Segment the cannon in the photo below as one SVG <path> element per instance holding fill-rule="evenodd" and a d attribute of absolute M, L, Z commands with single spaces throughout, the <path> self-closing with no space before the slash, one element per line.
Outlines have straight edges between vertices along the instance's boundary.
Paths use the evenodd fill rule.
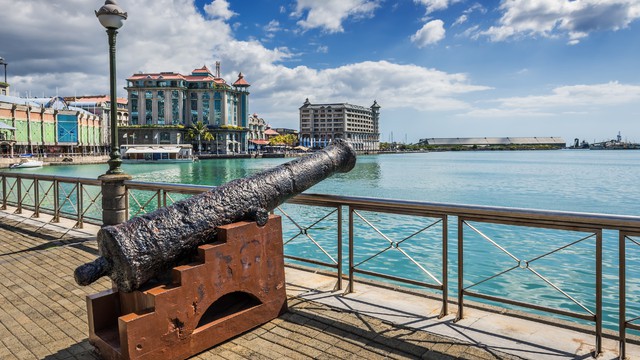
<path fill-rule="evenodd" d="M 194 251 L 197 247 L 214 239 L 217 227 L 244 220 L 252 220 L 261 226 L 267 222 L 269 212 L 290 198 L 337 172 L 348 172 L 355 166 L 356 158 L 355 151 L 346 141 L 338 139 L 325 149 L 248 177 L 234 180 L 211 190 L 117 225 L 103 227 L 98 233 L 98 248 L 101 256 L 92 262 L 79 266 L 73 274 L 78 285 L 88 285 L 105 275 L 110 277 L 121 292 L 132 292 L 148 281 L 160 275 Z"/>

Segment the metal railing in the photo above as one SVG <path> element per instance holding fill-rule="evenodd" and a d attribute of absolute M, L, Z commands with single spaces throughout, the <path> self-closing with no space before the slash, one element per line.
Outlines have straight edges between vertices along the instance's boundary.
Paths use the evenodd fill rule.
<path fill-rule="evenodd" d="M 300 241 L 317 251 L 323 259 L 291 254 L 284 255 L 290 260 L 329 268 L 337 275 L 336 290 L 341 289 L 343 278 L 348 282 L 346 293 L 354 291 L 357 273 L 359 283 L 380 277 L 391 284 L 436 290 L 442 302 L 440 316 L 448 314 L 449 289 L 457 290 L 457 320 L 464 317 L 465 297 L 473 297 L 496 303 L 525 308 L 593 323 L 597 355 L 602 351 L 603 321 L 603 231 L 613 231 L 618 233 L 619 328 L 620 354 L 624 356 L 628 330 L 640 331 L 640 317 L 629 317 L 627 303 L 630 297 L 627 293 L 628 271 L 636 271 L 632 279 L 637 279 L 637 268 L 627 266 L 628 255 L 627 246 L 640 247 L 640 217 L 448 204 L 328 195 L 300 194 L 275 210 L 283 217 L 283 230 L 285 249 Z M 33 211 L 35 217 L 42 213 L 52 214 L 55 222 L 62 216 L 74 219 L 79 228 L 86 222 L 100 224 L 101 194 L 99 180 L 19 173 L 0 172 L 3 210 L 12 205 L 18 213 L 26 209 Z M 203 186 L 126 181 L 129 217 L 137 216 L 171 204 L 179 200 L 208 190 L 213 187 Z M 517 272 L 531 275 L 564 301 L 557 307 L 517 299 L 514 292 L 505 291 L 495 294 L 482 292 L 482 285 Z M 591 299 L 578 299 L 573 292 L 574 288 L 564 289 L 568 282 L 555 280 L 545 272 L 544 260 L 566 251 L 583 274 L 589 271 L 593 277 Z M 519 255 L 505 243 L 500 231 L 505 227 L 535 230 L 540 239 L 536 242 L 539 253 Z M 483 245 L 492 251 L 491 261 L 503 256 L 509 263 L 505 269 L 493 271 L 486 259 L 465 258 L 471 245 L 475 249 Z M 380 267 L 368 267 L 371 263 L 391 255 L 412 269 L 404 274 L 391 274 Z M 481 273 L 465 273 L 465 268 L 479 261 L 483 265 Z M 451 286 L 448 266 L 456 269 L 457 286 Z M 347 259 L 343 257 L 343 232 L 345 228 L 348 240 Z M 560 233 L 571 238 L 562 242 L 544 231 Z M 579 259 L 575 249 L 581 246 L 589 251 Z M 448 238 L 454 234 L 457 240 L 451 248 Z M 303 207 L 305 211 L 291 211 L 291 207 Z M 583 259 L 588 259 L 592 266 L 587 266 Z M 342 217 L 346 208 L 347 218 Z M 450 221 L 458 227 L 448 225 Z"/>

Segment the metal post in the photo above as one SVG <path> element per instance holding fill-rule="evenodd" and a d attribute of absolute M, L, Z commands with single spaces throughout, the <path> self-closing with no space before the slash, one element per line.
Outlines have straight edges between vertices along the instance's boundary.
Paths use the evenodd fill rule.
<path fill-rule="evenodd" d="M 77 221 L 74 227 L 74 228 L 78 228 L 82 229 L 83 227 L 83 214 L 84 210 L 83 203 L 84 202 L 83 195 L 83 185 L 82 185 L 79 180 L 76 185 L 76 197 L 77 207 L 76 205 L 77 211 Z"/>
<path fill-rule="evenodd" d="M 596 232 L 596 347 L 594 357 L 598 357 L 602 352 L 602 326 L 603 320 L 602 297 L 602 235 L 602 231 L 601 229 Z"/>
<path fill-rule="evenodd" d="M 349 276 L 348 287 L 346 293 L 353 293 L 354 269 L 354 252 L 353 245 L 354 247 L 353 220 L 353 209 L 350 205 L 349 208 L 349 260 L 348 258 L 349 264 Z"/>
<path fill-rule="evenodd" d="M 7 183 L 6 185 L 7 180 L 6 176 L 3 175 L 2 178 L 2 189 L 3 193 L 2 200 L 2 206 L 0 209 L 5 210 L 7 209 L 7 197 L 8 199 L 7 190 Z"/>
<path fill-rule="evenodd" d="M 110 159 L 108 160 L 109 168 L 106 174 L 111 175 L 125 174 L 121 167 L 122 162 L 121 155 L 119 151 L 117 117 L 117 100 L 116 89 L 117 85 L 116 76 L 116 39 L 117 31 L 113 28 L 108 28 L 107 31 L 109 42 L 110 68 L 110 110 L 111 142 L 111 148 Z"/>
<path fill-rule="evenodd" d="M 337 247 L 338 255 L 337 253 L 338 263 L 338 267 L 337 271 L 338 279 L 336 286 L 336 290 L 342 290 L 343 261 L 342 246 L 342 206 L 338 206 L 337 211 Z"/>
<path fill-rule="evenodd" d="M 53 217 L 52 222 L 57 223 L 60 221 L 60 213 L 59 194 L 59 190 L 60 182 L 56 179 L 54 179 L 53 184 L 53 189 L 54 195 L 53 193 L 54 198 L 53 201 L 54 213 Z"/>
<path fill-rule="evenodd" d="M 19 177 L 16 178 L 17 192 L 17 200 L 18 198 L 17 204 L 17 208 L 15 212 L 17 214 L 22 214 L 22 179 Z"/>
<path fill-rule="evenodd" d="M 438 318 L 442 318 L 448 314 L 448 218 L 445 214 L 442 219 L 443 225 L 442 232 L 443 230 L 442 251 L 442 280 L 443 288 L 442 293 L 443 299 L 441 312 Z"/>
<path fill-rule="evenodd" d="M 458 247 L 457 251 L 458 255 L 458 312 L 456 318 L 454 321 L 455 323 L 463 318 L 463 291 L 464 293 L 463 286 L 463 224 L 464 222 L 462 218 L 458 217 Z"/>
<path fill-rule="evenodd" d="M 624 360 L 626 355 L 626 282 L 626 235 L 620 231 L 619 234 L 619 297 L 619 358 Z"/>
<path fill-rule="evenodd" d="M 34 213 L 32 217 L 37 218 L 40 216 L 40 212 L 39 189 L 39 181 L 36 177 L 33 184 L 34 188 Z"/>
<path fill-rule="evenodd" d="M 127 191 L 125 181 L 131 179 L 130 175 L 123 174 L 121 175 L 103 175 L 99 178 L 102 180 L 102 203 L 103 215 L 102 217 L 103 225 L 116 225 L 126 221 L 128 217 L 128 210 Z"/>

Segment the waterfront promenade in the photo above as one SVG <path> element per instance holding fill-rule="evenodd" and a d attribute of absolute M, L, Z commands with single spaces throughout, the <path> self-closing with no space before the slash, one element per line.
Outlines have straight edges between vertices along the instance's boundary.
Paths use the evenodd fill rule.
<path fill-rule="evenodd" d="M 452 313 L 442 319 L 436 319 L 440 309 L 438 301 L 356 283 L 355 293 L 343 296 L 341 292 L 333 292 L 334 279 L 321 275 L 288 268 L 286 273 L 290 312 L 281 317 L 197 356 L 198 359 L 348 359 L 380 359 L 385 358 L 408 359 L 586 359 L 594 347 L 592 335 L 534 321 L 515 318 L 476 308 L 469 308 L 464 319 L 457 323 L 452 322 L 456 314 Z M 34 220 L 27 211 L 15 216 L 11 208 L 0 212 L 0 295 L 0 359 L 98 359 L 87 339 L 85 296 L 110 287 L 109 279 L 102 279 L 88 287 L 77 287 L 72 276 L 75 266 L 94 259 L 97 253 L 95 237 L 98 227 L 85 224 L 84 229 L 71 229 L 73 221 L 63 219 L 60 224 L 50 224 L 46 215 Z M 617 341 L 605 338 L 603 359 L 614 359 L 617 355 Z M 640 358 L 638 345 L 629 345 L 628 350 L 631 359 Z"/>

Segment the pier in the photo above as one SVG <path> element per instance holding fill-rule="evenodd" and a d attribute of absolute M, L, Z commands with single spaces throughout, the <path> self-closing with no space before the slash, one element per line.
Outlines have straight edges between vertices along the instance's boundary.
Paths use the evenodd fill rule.
<path fill-rule="evenodd" d="M 585 359 L 600 351 L 600 359 L 616 359 L 619 355 L 621 332 L 601 328 L 601 309 L 591 309 L 595 316 L 581 315 L 580 319 L 594 320 L 592 324 L 564 320 L 473 302 L 469 298 L 487 296 L 465 289 L 456 296 L 449 296 L 450 285 L 446 273 L 427 291 L 393 285 L 386 281 L 367 281 L 356 274 L 383 277 L 379 274 L 364 274 L 352 260 L 340 258 L 322 269 L 290 264 L 285 271 L 290 312 L 281 317 L 201 354 L 196 358 L 262 358 L 266 359 L 297 358 L 554 359 Z M 3 307 L 0 311 L 0 358 L 92 359 L 97 357 L 87 339 L 85 296 L 109 288 L 110 281 L 103 279 L 89 287 L 80 288 L 73 282 L 72 273 L 77 265 L 94 259 L 97 254 L 95 236 L 99 225 L 92 211 L 99 207 L 99 193 L 92 192 L 98 185 L 96 180 L 21 174 L 2 174 L 2 209 L 0 213 L 0 265 L 5 276 L 0 280 Z M 341 214 L 346 209 L 348 228 L 366 209 L 407 214 L 454 215 L 461 221 L 486 220 L 541 226 L 595 228 L 597 238 L 598 228 L 616 229 L 626 236 L 636 234 L 638 219 L 633 217 L 528 211 L 340 197 L 325 195 L 303 195 L 292 199 L 293 203 L 334 208 Z M 209 187 L 197 186 L 145 184 L 131 181 L 127 183 L 132 216 L 166 205 L 176 196 L 205 191 Z M 626 334 L 626 356 L 631 359 L 640 358 L 640 348 L 637 337 Z M 353 232 L 350 228 L 348 241 L 353 245 Z M 64 202 L 73 202 L 74 206 L 65 209 Z M 444 236 L 443 243 L 457 241 Z M 73 190 L 61 188 L 66 184 L 74 186 Z M 544 310 L 538 303 L 528 306 Z M 57 194 L 56 199 L 47 198 L 52 192 Z M 348 270 L 342 275 L 343 263 Z M 635 329 L 630 318 L 629 329 Z M 446 251 L 442 256 L 447 264 Z M 147 197 L 139 197 L 146 190 Z"/>

